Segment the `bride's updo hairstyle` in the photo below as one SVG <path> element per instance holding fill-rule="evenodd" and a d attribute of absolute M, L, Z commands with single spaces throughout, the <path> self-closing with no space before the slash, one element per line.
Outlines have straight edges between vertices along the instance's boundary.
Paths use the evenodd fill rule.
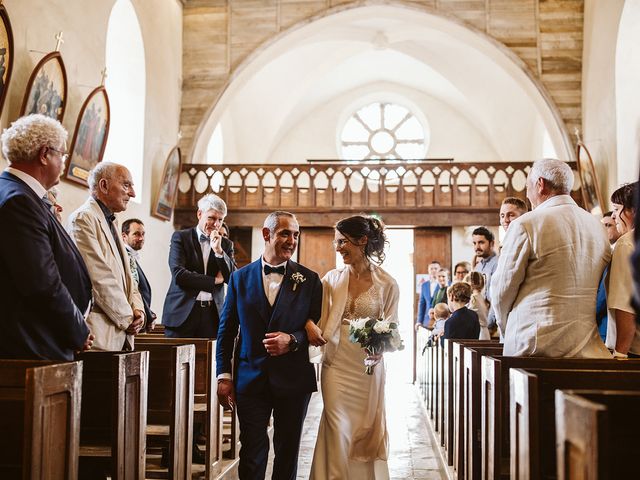
<path fill-rule="evenodd" d="M 368 241 L 364 249 L 364 255 L 369 261 L 378 265 L 382 264 L 385 258 L 384 248 L 388 242 L 384 232 L 385 226 L 379 219 L 371 216 L 357 215 L 340 220 L 335 226 L 336 230 L 349 239 L 352 243 L 357 244 L 357 241 L 363 237 L 367 237 Z"/>

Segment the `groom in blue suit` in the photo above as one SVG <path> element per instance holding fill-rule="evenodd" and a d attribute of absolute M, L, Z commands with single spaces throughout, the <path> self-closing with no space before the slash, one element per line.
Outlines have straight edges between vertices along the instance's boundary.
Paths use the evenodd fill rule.
<path fill-rule="evenodd" d="M 270 214 L 265 221 L 262 233 L 265 243 L 264 253 L 261 258 L 232 274 L 218 330 L 217 353 L 218 397 L 224 407 L 236 406 L 240 427 L 240 439 L 242 446 L 240 453 L 239 476 L 240 480 L 257 480 L 265 477 L 269 447 L 267 428 L 272 412 L 274 420 L 274 433 L 273 437 L 275 456 L 272 479 L 284 480 L 296 478 L 299 443 L 311 393 L 317 390 L 314 368 L 308 360 L 308 342 L 304 326 L 308 319 L 317 322 L 321 314 L 322 286 L 316 273 L 290 260 L 298 244 L 299 226 L 294 214 L 278 211 Z M 234 353 L 234 341 L 239 331 L 239 337 Z"/>

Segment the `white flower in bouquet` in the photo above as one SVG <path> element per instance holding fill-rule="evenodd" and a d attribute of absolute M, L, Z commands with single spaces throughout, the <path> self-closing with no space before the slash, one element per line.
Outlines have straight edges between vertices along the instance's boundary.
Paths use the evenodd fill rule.
<path fill-rule="evenodd" d="M 377 334 L 391 333 L 390 322 L 386 320 L 379 320 L 374 324 L 373 329 Z"/>
<path fill-rule="evenodd" d="M 362 330 L 366 328 L 366 323 L 370 320 L 367 316 L 366 318 L 360 318 L 352 320 L 349 320 L 352 329 L 357 330 Z"/>

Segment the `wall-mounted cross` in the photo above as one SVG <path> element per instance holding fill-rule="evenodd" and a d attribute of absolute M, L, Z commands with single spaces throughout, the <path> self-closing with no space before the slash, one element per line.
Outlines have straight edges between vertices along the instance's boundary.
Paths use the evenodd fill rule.
<path fill-rule="evenodd" d="M 64 43 L 63 37 L 63 33 L 61 30 L 55 37 L 55 38 L 57 41 L 55 49 L 55 51 L 59 51 L 60 49 L 61 44 Z"/>

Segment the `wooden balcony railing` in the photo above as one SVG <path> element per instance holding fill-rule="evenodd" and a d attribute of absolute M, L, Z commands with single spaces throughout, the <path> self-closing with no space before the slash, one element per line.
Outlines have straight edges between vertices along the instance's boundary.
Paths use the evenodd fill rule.
<path fill-rule="evenodd" d="M 525 182 L 531 162 L 503 163 L 454 163 L 404 162 L 379 164 L 343 162 L 343 163 L 258 165 L 247 164 L 221 165 L 183 164 L 175 213 L 188 212 L 192 215 L 198 199 L 206 193 L 216 193 L 228 204 L 230 224 L 242 224 L 240 217 L 250 213 L 263 214 L 267 211 L 282 209 L 300 214 L 314 215 L 334 212 L 340 216 L 347 212 L 374 211 L 385 215 L 385 221 L 389 223 L 390 214 L 402 214 L 400 223 L 415 224 L 405 222 L 407 215 L 429 212 L 444 212 L 465 214 L 451 224 L 475 224 L 483 222 L 468 222 L 475 215 L 495 215 L 503 199 L 508 196 L 525 197 Z M 581 198 L 579 189 L 574 192 L 574 198 Z M 575 172 L 577 166 L 574 162 L 569 164 Z"/>

